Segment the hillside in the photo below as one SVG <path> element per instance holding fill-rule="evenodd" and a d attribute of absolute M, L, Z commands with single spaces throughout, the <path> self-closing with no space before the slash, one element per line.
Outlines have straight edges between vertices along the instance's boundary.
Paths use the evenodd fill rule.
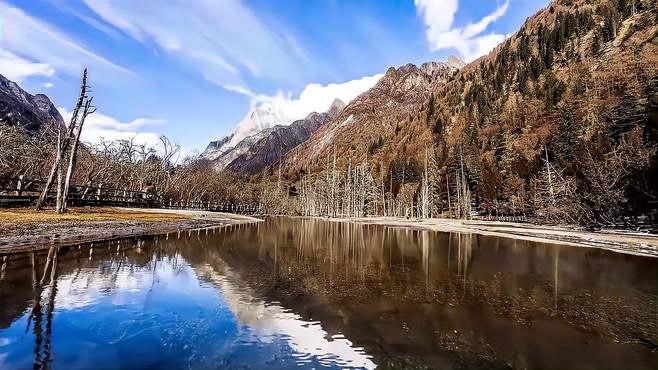
<path fill-rule="evenodd" d="M 456 172 L 462 157 L 466 180 L 479 210 L 490 213 L 509 213 L 531 212 L 547 219 L 564 222 L 614 224 L 623 221 L 623 217 L 656 212 L 656 184 L 649 181 L 656 171 L 658 81 L 657 10 L 654 1 L 556 1 L 527 21 L 520 31 L 487 56 L 466 67 L 460 74 L 436 92 L 436 100 L 428 103 L 438 159 L 444 173 Z"/>
<path fill-rule="evenodd" d="M 558 0 L 528 19 L 519 31 L 489 54 L 459 69 L 446 64 L 407 65 L 397 69 L 390 69 L 377 85 L 357 98 L 333 121 L 323 126 L 305 142 L 289 152 L 281 162 L 283 171 L 294 183 L 301 173 L 315 173 L 327 168 L 335 149 L 337 168 L 346 168 L 349 162 L 370 161 L 372 179 L 384 178 L 379 168 L 383 169 L 390 183 L 384 186 L 393 198 L 399 195 L 402 183 L 417 183 L 414 204 L 419 204 L 422 164 L 428 156 L 432 216 L 448 212 L 464 217 L 471 212 L 495 215 L 532 215 L 547 221 L 580 223 L 617 224 L 630 217 L 655 214 L 657 206 L 656 171 L 656 146 L 658 139 L 658 14 L 656 1 L 606 0 L 597 1 Z M 449 194 L 461 197 L 459 206 L 449 207 Z M 372 186 L 383 188 L 381 179 Z M 379 202 L 373 197 L 368 203 Z"/>
<path fill-rule="evenodd" d="M 340 164 L 345 165 L 348 160 L 359 161 L 369 157 L 376 160 L 382 159 L 389 160 L 389 155 L 377 155 L 373 157 L 385 143 L 395 145 L 400 140 L 393 140 L 400 132 L 402 126 L 410 127 L 407 123 L 430 94 L 433 89 L 447 81 L 461 66 L 461 61 L 455 59 L 447 63 L 431 62 L 425 63 L 419 67 L 412 64 L 408 64 L 399 68 L 390 68 L 375 86 L 355 99 L 330 123 L 321 127 L 308 140 L 289 152 L 282 161 L 283 172 L 293 177 L 301 171 L 314 172 L 320 170 L 335 148 Z M 431 131 L 417 124 L 417 130 L 411 130 L 406 134 L 430 139 Z M 401 156 L 405 156 L 406 147 L 397 146 L 387 154 L 396 153 Z"/>
<path fill-rule="evenodd" d="M 6 123 L 12 125 L 19 125 L 31 132 L 38 131 L 42 126 L 54 123 L 58 125 L 63 125 L 64 121 L 55 107 L 46 95 L 40 94 L 32 95 L 26 92 L 15 83 L 0 75 L 0 123 Z"/>

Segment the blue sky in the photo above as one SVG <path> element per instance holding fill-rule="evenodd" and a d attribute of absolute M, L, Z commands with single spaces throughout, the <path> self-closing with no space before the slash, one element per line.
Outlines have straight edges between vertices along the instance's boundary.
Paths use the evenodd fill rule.
<path fill-rule="evenodd" d="M 287 107 L 291 119 L 320 109 L 336 96 L 351 97 L 372 85 L 388 67 L 434 60 L 443 60 L 453 53 L 468 61 L 485 53 L 508 35 L 517 30 L 526 18 L 548 4 L 546 0 L 406 0 L 402 1 L 364 0 L 276 0 L 0 0 L 0 73 L 18 82 L 30 93 L 46 93 L 57 106 L 68 112 L 74 102 L 83 65 L 90 68 L 90 79 L 98 111 L 87 130 L 88 141 L 100 135 L 108 138 L 138 135 L 138 141 L 151 142 L 160 134 L 165 134 L 188 150 L 203 149 L 208 142 L 230 132 L 254 103 L 271 102 Z"/>

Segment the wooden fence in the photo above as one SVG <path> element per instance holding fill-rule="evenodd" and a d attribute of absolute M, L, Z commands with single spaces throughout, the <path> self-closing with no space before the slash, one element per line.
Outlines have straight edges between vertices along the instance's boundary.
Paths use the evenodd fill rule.
<path fill-rule="evenodd" d="M 257 206 L 231 203 L 232 202 L 213 202 L 193 200 L 177 201 L 157 197 L 154 193 L 134 190 L 106 187 L 101 184 L 95 185 L 84 185 L 72 184 L 67 202 L 72 205 L 95 206 L 116 206 L 150 208 L 190 209 L 245 214 L 260 214 L 264 213 Z M 21 205 L 28 206 L 34 204 L 45 186 L 45 181 L 38 179 L 29 179 L 22 176 L 17 177 L 0 177 L 0 207 Z M 56 195 L 56 186 L 49 191 L 47 200 L 53 202 Z"/>
<path fill-rule="evenodd" d="M 124 189 L 105 187 L 101 184 L 95 185 L 85 185 L 71 184 L 70 191 L 68 197 L 69 204 L 74 205 L 112 205 L 134 207 L 155 207 L 159 205 L 154 194 L 146 192 Z M 25 204 L 31 204 L 39 197 L 45 185 L 45 181 L 37 179 L 28 179 L 23 176 L 15 177 L 0 177 L 0 205 Z M 51 187 L 46 201 L 54 201 L 56 194 L 56 187 Z"/>

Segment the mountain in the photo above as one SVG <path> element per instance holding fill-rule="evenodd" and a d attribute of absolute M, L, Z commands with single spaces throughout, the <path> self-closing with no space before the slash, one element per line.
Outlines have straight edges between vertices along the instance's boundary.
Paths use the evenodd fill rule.
<path fill-rule="evenodd" d="M 282 113 L 271 103 L 267 102 L 263 102 L 251 108 L 245 117 L 240 121 L 232 134 L 217 141 L 211 142 L 204 152 L 201 154 L 201 158 L 216 162 L 222 156 L 226 157 L 228 152 L 234 148 L 245 139 L 258 133 L 275 126 L 288 124 L 290 122 L 285 120 Z M 220 170 L 224 168 L 230 161 L 223 160 L 219 162 L 226 164 L 215 166 Z M 236 155 L 227 155 L 231 158 L 234 159 Z M 242 152 L 239 147 L 238 152 Z"/>
<path fill-rule="evenodd" d="M 233 134 L 230 135 L 222 138 L 222 139 L 215 141 L 211 141 L 207 147 L 201 155 L 202 159 L 213 160 L 219 157 L 222 153 L 227 150 L 222 148 L 233 138 Z"/>
<path fill-rule="evenodd" d="M 261 139 L 268 136 L 275 128 L 280 126 L 273 127 L 268 127 L 251 135 L 244 138 L 234 146 L 230 146 L 220 153 L 215 155 L 212 159 L 207 157 L 201 159 L 209 159 L 212 166 L 216 171 L 220 172 L 224 170 L 235 160 L 250 150 L 253 145 Z"/>
<path fill-rule="evenodd" d="M 37 131 L 44 126 L 52 124 L 60 125 L 64 125 L 63 119 L 53 104 L 46 95 L 40 94 L 32 95 L 26 92 L 15 83 L 0 75 L 0 122 L 15 125 L 20 125 L 29 131 Z"/>
<path fill-rule="evenodd" d="M 369 90 L 356 97 L 335 119 L 319 128 L 309 139 L 286 154 L 282 161 L 283 173 L 293 176 L 303 170 L 313 172 L 321 168 L 335 148 L 340 164 L 345 164 L 348 160 L 359 161 L 369 156 L 373 160 L 373 156 L 384 142 L 403 143 L 405 138 L 399 137 L 400 128 L 412 119 L 423 102 L 427 100 L 432 90 L 446 81 L 464 64 L 453 56 L 450 62 L 428 62 L 419 66 L 408 64 L 399 68 L 389 68 L 383 77 Z M 423 129 L 409 134 L 422 137 L 431 135 L 431 130 Z M 404 148 L 396 148 L 395 151 L 382 152 L 381 156 L 389 156 L 395 153 L 404 155 Z"/>
<path fill-rule="evenodd" d="M 331 105 L 327 112 L 323 113 L 312 112 L 307 118 L 295 121 L 290 126 L 277 126 L 270 130 L 262 131 L 266 134 L 251 145 L 249 149 L 233 160 L 227 167 L 231 171 L 252 175 L 257 173 L 266 167 L 277 161 L 286 153 L 293 148 L 305 141 L 319 128 L 336 117 L 345 107 L 345 103 L 337 98 Z"/>
<path fill-rule="evenodd" d="M 278 116 L 267 110 L 256 109 L 241 123 L 233 134 L 219 141 L 211 142 L 207 149 L 202 153 L 201 158 L 210 161 L 212 167 L 217 171 L 222 171 L 228 168 L 234 171 L 248 174 L 252 174 L 280 158 L 282 152 L 284 153 L 304 140 L 323 123 L 336 116 L 345 104 L 336 98 L 326 113 L 311 113 L 306 119 L 295 121 L 290 129 L 287 125 L 278 124 L 270 126 Z M 234 140 L 247 135 L 235 144 Z"/>
<path fill-rule="evenodd" d="M 658 141 L 658 4 L 655 0 L 555 0 L 527 20 L 523 26 L 490 53 L 460 68 L 456 61 L 390 69 L 377 85 L 350 103 L 335 120 L 319 128 L 308 140 L 287 153 L 282 160 L 283 173 L 294 182 L 301 172 L 314 173 L 327 169 L 335 151 L 339 169 L 348 167 L 346 163 L 368 161 L 373 183 L 382 191 L 384 177 L 390 178 L 385 190 L 397 198 L 401 184 L 418 184 L 425 167 L 432 173 L 433 215 L 449 212 L 463 217 L 472 210 L 481 214 L 532 215 L 546 222 L 559 222 L 616 225 L 648 216 L 655 220 L 658 214 L 658 183 L 650 178 L 658 178 L 657 150 Z M 368 204 L 379 201 L 373 197 Z"/>
<path fill-rule="evenodd" d="M 527 20 L 520 30 L 487 55 L 463 68 L 458 75 L 433 93 L 436 99 L 427 102 L 428 122 L 435 134 L 433 144 L 443 173 L 463 173 L 479 212 L 494 214 L 502 212 L 509 214 L 531 211 L 543 219 L 559 222 L 607 224 L 623 223 L 626 217 L 656 216 L 658 190 L 655 182 L 648 180 L 657 174 L 656 151 L 658 140 L 658 2 L 646 0 L 557 0 Z M 415 157 L 422 160 L 422 152 Z"/>

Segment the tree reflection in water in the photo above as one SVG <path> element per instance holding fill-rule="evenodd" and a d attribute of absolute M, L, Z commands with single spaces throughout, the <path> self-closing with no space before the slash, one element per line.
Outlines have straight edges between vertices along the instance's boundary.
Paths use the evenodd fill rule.
<path fill-rule="evenodd" d="M 20 358 L 22 337 L 12 329 L 24 319 L 31 343 L 33 368 L 66 367 L 61 359 L 74 359 L 83 365 L 103 357 L 115 362 L 117 367 L 164 366 L 206 368 L 240 365 L 259 368 L 272 361 L 280 367 L 312 366 L 349 367 L 506 367 L 574 367 L 593 366 L 642 368 L 655 363 L 656 329 L 656 261 L 592 249 L 581 249 L 476 235 L 441 233 L 307 219 L 273 218 L 263 223 L 181 232 L 150 238 L 130 239 L 9 256 L 0 285 L 0 337 L 12 338 L 0 350 L 15 357 L 0 358 L 0 367 L 19 368 L 26 364 Z M 80 350 L 80 344 L 95 341 L 95 350 Z M 65 317 L 75 319 L 83 332 L 75 331 Z M 145 350 L 140 356 L 125 356 L 125 351 Z"/>

